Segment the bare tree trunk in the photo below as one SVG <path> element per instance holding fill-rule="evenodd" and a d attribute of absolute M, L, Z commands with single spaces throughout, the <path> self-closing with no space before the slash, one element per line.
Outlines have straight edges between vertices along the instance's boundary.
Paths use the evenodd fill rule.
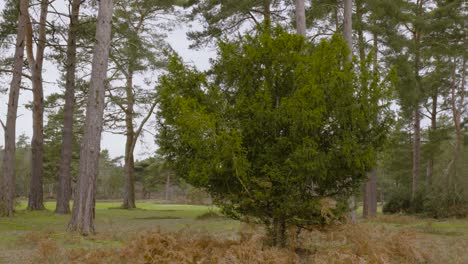
<path fill-rule="evenodd" d="M 268 31 L 268 34 L 271 30 L 271 22 L 272 24 L 271 17 L 271 0 L 263 0 L 263 4 L 264 26 L 267 33 Z"/>
<path fill-rule="evenodd" d="M 437 111 L 438 95 L 438 91 L 436 90 L 434 94 L 432 95 L 432 99 L 431 120 L 431 125 L 430 130 L 433 134 L 437 129 Z M 434 153 L 431 151 L 429 154 L 429 158 L 427 166 L 426 181 L 428 186 L 431 187 L 432 185 L 433 174 L 434 166 Z"/>
<path fill-rule="evenodd" d="M 345 40 L 348 45 L 349 51 L 350 51 L 348 60 L 351 61 L 352 59 L 353 44 L 352 35 L 352 0 L 344 0 L 344 22 L 343 20 L 344 27 L 344 31 L 343 35 Z"/>
<path fill-rule="evenodd" d="M 83 140 L 81 145 L 79 169 L 79 177 L 73 206 L 72 217 L 69 226 L 69 231 L 77 231 L 83 235 L 88 235 L 94 232 L 96 182 L 99 166 L 100 142 L 103 123 L 104 99 L 106 76 L 108 65 L 109 50 L 110 46 L 112 14 L 113 12 L 113 4 L 112 0 L 99 0 L 99 9 L 97 21 L 96 42 L 93 56 L 91 80 L 88 98 Z"/>
<path fill-rule="evenodd" d="M 169 201 L 171 197 L 170 198 L 171 180 L 171 172 L 167 172 L 165 186 L 165 200 L 168 201 Z"/>
<path fill-rule="evenodd" d="M 73 147 L 73 111 L 74 113 L 76 66 L 77 32 L 79 24 L 79 11 L 81 3 L 81 0 L 73 0 L 70 18 L 70 23 L 68 32 L 67 49 L 66 74 L 65 100 L 64 111 L 64 118 L 62 136 L 63 134 L 63 142 L 61 148 L 61 157 L 59 171 L 59 180 L 57 196 L 56 213 L 66 214 L 70 213 L 71 185 L 71 167 Z"/>
<path fill-rule="evenodd" d="M 348 61 L 351 62 L 352 58 L 353 45 L 352 38 L 352 0 L 344 0 L 344 22 L 343 20 L 344 28 L 343 35 L 349 49 Z M 357 223 L 356 203 L 356 199 L 354 195 L 353 195 L 349 198 L 348 205 L 348 206 L 350 210 L 350 219 L 352 223 Z"/>
<path fill-rule="evenodd" d="M 134 107 L 133 80 L 133 71 L 130 70 L 127 76 L 126 96 L 127 102 L 127 106 L 125 114 L 126 128 L 126 138 L 125 157 L 124 174 L 125 178 L 124 193 L 124 199 L 122 207 L 128 209 L 136 208 L 135 200 L 134 179 L 134 156 L 133 152 L 134 148 L 134 144 L 136 143 L 133 123 Z"/>
<path fill-rule="evenodd" d="M 377 213 L 377 169 L 375 168 L 370 172 L 368 174 L 368 180 L 365 185 L 364 192 L 363 214 L 364 219 L 365 218 L 374 217 Z"/>
<path fill-rule="evenodd" d="M 295 0 L 295 8 L 296 20 L 296 24 L 297 34 L 301 35 L 305 37 L 306 35 L 306 24 L 305 5 L 305 0 Z"/>
<path fill-rule="evenodd" d="M 15 61 L 13 71 L 13 77 L 10 86 L 6 125 L 4 128 L 4 141 L 5 147 L 3 159 L 2 176 L 0 184 L 0 215 L 12 216 L 14 211 L 15 183 L 15 171 L 16 129 L 16 122 L 19 96 L 21 84 L 23 64 L 25 38 L 27 18 L 28 0 L 20 0 L 20 14 L 18 20 L 16 46 L 14 55 Z"/>
<path fill-rule="evenodd" d="M 39 25 L 39 36 L 36 48 L 36 57 L 34 58 L 32 50 L 32 27 L 31 23 L 28 23 L 28 29 L 26 35 L 27 51 L 28 63 L 31 71 L 33 96 L 33 105 L 32 109 L 33 115 L 33 134 L 31 144 L 32 158 L 32 162 L 30 188 L 28 203 L 28 210 L 44 210 L 43 199 L 43 169 L 44 147 L 44 142 L 43 121 L 44 117 L 43 94 L 42 71 L 43 62 L 46 43 L 46 22 L 49 2 L 46 0 L 41 0 L 41 9 Z"/>
<path fill-rule="evenodd" d="M 420 114 L 419 107 L 414 110 L 413 111 L 413 123 L 414 121 L 413 127 L 414 131 L 413 140 L 413 157 L 412 180 L 412 200 L 414 200 L 419 190 L 420 180 L 420 143 L 421 139 L 420 132 L 421 128 L 420 127 Z"/>
<path fill-rule="evenodd" d="M 377 164 L 374 164 L 374 168 L 368 173 L 368 180 L 365 185 L 364 189 L 363 210 L 363 217 L 367 218 L 376 216 L 377 212 Z M 365 58 L 364 43 L 364 39 L 362 31 L 362 16 L 361 7 L 359 4 L 358 11 L 359 11 L 358 20 L 360 25 L 359 28 L 359 41 L 360 51 L 361 65 L 363 68 L 364 64 L 362 62 Z M 378 68 L 378 61 L 377 57 L 378 51 L 378 46 L 377 35 L 375 32 L 373 35 L 373 48 L 375 53 L 374 57 L 373 66 L 374 72 L 377 72 Z M 375 159 L 377 163 L 377 155 Z"/>
<path fill-rule="evenodd" d="M 419 102 L 415 102 L 413 113 L 413 126 L 414 130 L 413 147 L 413 157 L 412 180 L 412 194 L 411 199 L 414 200 L 419 191 L 420 183 L 420 170 L 421 166 L 420 162 L 421 154 L 421 121 L 420 106 Z M 420 44 L 421 32 L 418 26 L 415 25 L 415 28 L 413 32 L 413 37 L 415 54 L 414 63 L 414 73 L 417 87 L 416 88 L 418 92 L 421 92 L 421 82 L 419 73 L 420 69 Z M 418 0 L 416 14 L 419 16 L 423 15 L 423 7 L 424 1 Z"/>
<path fill-rule="evenodd" d="M 451 188 L 451 176 L 450 169 L 455 166 L 454 175 L 456 175 L 459 158 L 463 141 L 463 137 L 461 123 L 461 117 L 463 109 L 464 100 L 465 94 L 464 88 L 465 84 L 465 60 L 463 60 L 462 68 L 461 85 L 459 92 L 457 91 L 456 78 L 456 62 L 455 60 L 452 73 L 451 90 L 451 105 L 452 111 L 455 130 L 455 145 L 453 154 L 453 158 L 447 170 L 446 176 L 446 190 L 448 196 Z M 458 95 L 460 98 L 456 99 Z"/>

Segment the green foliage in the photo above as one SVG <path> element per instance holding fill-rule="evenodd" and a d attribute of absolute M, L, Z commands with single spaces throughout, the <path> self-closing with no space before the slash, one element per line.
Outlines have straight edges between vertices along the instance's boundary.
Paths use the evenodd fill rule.
<path fill-rule="evenodd" d="M 411 199 L 410 195 L 411 191 L 406 189 L 401 188 L 396 190 L 392 193 L 391 194 L 390 198 L 387 200 L 382 209 L 385 214 L 405 213 L 409 211 L 410 209 Z"/>
<path fill-rule="evenodd" d="M 113 159 L 110 158 L 108 150 L 105 149 L 101 151 L 99 163 L 99 172 L 97 182 L 97 197 L 100 199 L 118 198 L 122 196 L 121 195 L 124 183 L 123 180 L 123 169 L 121 165 L 121 161 L 122 157 L 118 157 Z"/>
<path fill-rule="evenodd" d="M 171 185 L 178 185 L 180 181 L 176 176 L 173 171 L 169 164 L 159 157 L 151 157 L 141 161 L 136 162 L 134 172 L 136 181 L 142 183 L 146 191 L 150 192 L 154 192 L 159 191 L 166 182 L 167 174 L 170 173 L 171 175 Z"/>
<path fill-rule="evenodd" d="M 330 41 L 323 40 L 316 48 L 299 36 L 289 34 L 277 28 L 272 36 L 260 34 L 244 37 L 232 42 L 224 42 L 219 45 L 218 57 L 208 77 L 183 65 L 178 57 L 174 57 L 169 67 L 169 73 L 162 78 L 159 88 L 158 141 L 161 152 L 174 166 L 179 174 L 192 184 L 206 189 L 227 214 L 236 218 L 246 215 L 251 216 L 270 227 L 278 225 L 301 225 L 325 223 L 320 211 L 320 199 L 332 198 L 338 201 L 338 208 L 345 208 L 344 202 L 365 177 L 365 172 L 374 164 L 375 150 L 381 142 L 385 124 L 377 118 L 382 109 L 376 102 L 380 92 L 379 87 L 359 89 L 357 77 L 347 59 L 348 50 L 344 41 L 340 36 L 334 36 Z"/>

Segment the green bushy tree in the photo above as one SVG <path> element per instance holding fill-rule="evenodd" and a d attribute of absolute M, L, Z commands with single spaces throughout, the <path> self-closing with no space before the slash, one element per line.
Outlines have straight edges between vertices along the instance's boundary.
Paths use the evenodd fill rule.
<path fill-rule="evenodd" d="M 338 36 L 314 46 L 300 36 L 289 34 L 279 28 L 269 33 L 243 37 L 231 42 L 224 42 L 219 45 L 218 57 L 208 75 L 184 66 L 179 58 L 175 57 L 169 67 L 169 73 L 162 78 L 158 96 L 159 104 L 157 141 L 161 152 L 173 165 L 179 175 L 195 186 L 204 188 L 229 216 L 236 218 L 248 216 L 266 225 L 273 245 L 285 246 L 286 240 L 286 230 L 288 226 L 302 226 L 312 224 L 324 224 L 327 220 L 323 214 L 323 201 L 333 199 L 338 205 L 330 212 L 339 217 L 346 209 L 346 200 L 365 178 L 365 173 L 374 163 L 375 149 L 381 142 L 386 127 L 384 118 L 376 118 L 383 108 L 378 103 L 383 93 L 379 86 L 370 86 L 359 88 L 357 76 L 347 58 L 349 51 L 342 37 Z"/>

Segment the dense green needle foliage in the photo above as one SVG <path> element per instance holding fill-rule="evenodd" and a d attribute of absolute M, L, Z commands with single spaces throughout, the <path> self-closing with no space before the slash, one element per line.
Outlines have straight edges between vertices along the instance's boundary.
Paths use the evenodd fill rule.
<path fill-rule="evenodd" d="M 321 198 L 333 198 L 339 202 L 334 213 L 342 212 L 345 207 L 344 201 L 358 186 L 365 177 L 365 172 L 373 165 L 376 148 L 381 141 L 385 124 L 377 117 L 381 109 L 377 103 L 381 92 L 377 86 L 359 87 L 352 65 L 346 61 L 348 50 L 344 41 L 339 35 L 328 41 L 324 40 L 315 47 L 303 38 L 277 29 L 274 33 L 243 37 L 235 41 L 220 44 L 217 58 L 207 76 L 183 65 L 180 58 L 174 57 L 169 68 L 169 73 L 162 78 L 159 88 L 159 112 L 158 116 L 159 132 L 157 139 L 161 152 L 173 163 L 180 176 L 185 177 L 189 183 L 206 189 L 225 212 L 234 217 L 250 216 L 271 227 L 274 243 L 280 243 L 286 226 L 323 223 L 325 219 L 321 213 Z"/>

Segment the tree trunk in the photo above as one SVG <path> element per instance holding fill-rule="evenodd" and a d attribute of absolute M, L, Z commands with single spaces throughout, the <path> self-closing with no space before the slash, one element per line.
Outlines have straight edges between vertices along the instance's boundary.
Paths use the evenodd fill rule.
<path fill-rule="evenodd" d="M 20 0 L 20 14 L 18 19 L 16 45 L 14 57 L 15 61 L 13 69 L 13 77 L 10 85 L 7 117 L 4 134 L 4 142 L 5 146 L 3 159 L 2 174 L 2 178 L 0 184 L 0 215 L 12 216 L 14 211 L 15 183 L 15 171 L 16 129 L 16 122 L 19 96 L 21 84 L 24 53 L 24 48 L 27 18 L 26 14 L 28 7 L 28 0 Z"/>
<path fill-rule="evenodd" d="M 276 218 L 274 218 L 270 227 L 269 234 L 272 246 L 277 247 L 282 247 L 284 248 L 287 244 L 286 227 L 286 223 L 284 219 Z"/>
<path fill-rule="evenodd" d="M 125 176 L 124 195 L 124 199 L 122 207 L 128 209 L 136 208 L 135 201 L 134 178 L 134 154 L 133 156 L 134 144 L 136 143 L 134 129 L 133 124 L 134 106 L 133 83 L 133 72 L 129 71 L 127 78 L 127 85 L 126 90 L 127 108 L 125 113 L 126 129 L 126 136 L 125 159 L 124 172 Z"/>
<path fill-rule="evenodd" d="M 414 122 L 413 127 L 414 131 L 413 140 L 413 157 L 412 180 L 412 200 L 414 200 L 419 190 L 420 174 L 420 142 L 421 138 L 420 133 L 421 128 L 420 127 L 420 114 L 419 107 L 413 111 L 413 120 Z"/>
<path fill-rule="evenodd" d="M 368 218 L 376 216 L 377 212 L 377 164 L 374 164 L 374 168 L 368 173 L 368 180 L 365 185 L 364 189 L 363 210 L 363 217 Z M 365 67 L 364 61 L 365 59 L 364 42 L 364 38 L 362 30 L 362 7 L 359 3 L 358 10 L 359 34 L 359 50 L 361 63 L 361 67 Z M 373 66 L 374 74 L 378 69 L 378 61 L 377 57 L 378 51 L 378 46 L 377 35 L 375 32 L 373 35 L 373 48 L 375 53 L 373 60 Z M 377 155 L 375 159 L 377 163 Z"/>
<path fill-rule="evenodd" d="M 100 0 L 97 22 L 96 41 L 93 57 L 91 79 L 87 105 L 84 134 L 81 146 L 79 169 L 79 177 L 73 207 L 72 217 L 69 226 L 69 231 L 77 231 L 83 235 L 88 235 L 94 232 L 96 182 L 99 166 L 100 142 L 103 123 L 104 99 L 106 76 L 108 65 L 113 7 L 113 0 Z"/>
<path fill-rule="evenodd" d="M 305 5 L 305 0 L 295 0 L 295 8 L 296 20 L 296 24 L 297 34 L 301 35 L 305 37 L 306 37 L 306 24 Z"/>
<path fill-rule="evenodd" d="M 61 148 L 61 157 L 59 171 L 59 180 L 57 196 L 56 213 L 66 214 L 70 213 L 71 185 L 71 167 L 73 148 L 73 111 L 74 113 L 76 66 L 77 34 L 79 23 L 79 11 L 81 3 L 81 0 L 73 0 L 70 18 L 70 23 L 68 33 L 67 47 L 66 78 L 64 114 L 63 129 L 62 133 L 63 137 L 63 142 Z"/>
<path fill-rule="evenodd" d="M 39 36 L 36 48 L 36 57 L 34 58 L 32 54 L 32 26 L 29 22 L 30 31 L 26 33 L 26 39 L 31 44 L 27 44 L 28 63 L 31 71 L 33 96 L 33 105 L 32 109 L 33 117 L 33 134 L 31 144 L 32 160 L 30 188 L 28 203 L 28 210 L 44 210 L 43 199 L 43 169 L 44 147 L 44 136 L 43 125 L 44 117 L 43 94 L 42 71 L 44 52 L 46 44 L 46 22 L 49 4 L 47 0 L 41 0 L 41 9 L 39 25 Z"/>
<path fill-rule="evenodd" d="M 415 102 L 413 113 L 413 123 L 414 130 L 413 147 L 413 157 L 412 180 L 412 194 L 411 199 L 414 200 L 419 190 L 420 184 L 420 171 L 421 163 L 420 165 L 421 143 L 421 127 L 420 106 L 419 102 Z M 421 86 L 421 82 L 419 73 L 420 67 L 420 44 L 421 32 L 418 26 L 415 25 L 413 36 L 415 54 L 414 63 L 414 73 L 417 87 L 416 88 L 418 93 L 422 92 Z M 423 15 L 423 7 L 424 1 L 420 1 L 418 0 L 416 14 L 419 16 Z"/>
<path fill-rule="evenodd" d="M 368 175 L 368 180 L 365 185 L 364 194 L 363 212 L 363 216 L 364 218 L 368 218 L 376 216 L 377 212 L 377 170 L 375 167 Z"/>
<path fill-rule="evenodd" d="M 432 96 L 432 100 L 431 119 L 431 123 L 430 132 L 435 133 L 437 129 L 437 111 L 438 95 L 438 91 L 436 90 Z M 432 150 L 429 154 L 429 158 L 427 167 L 426 182 L 428 187 L 432 186 L 433 173 L 434 167 L 434 154 Z"/>
<path fill-rule="evenodd" d="M 271 22 L 272 24 L 271 17 L 271 0 L 263 0 L 263 8 L 264 22 L 265 32 L 269 33 L 271 30 Z"/>
<path fill-rule="evenodd" d="M 170 196 L 171 180 L 171 172 L 167 172 L 165 186 L 165 200 L 168 201 L 169 201 L 171 197 Z"/>
<path fill-rule="evenodd" d="M 349 51 L 350 51 L 348 60 L 351 61 L 352 59 L 353 44 L 352 37 L 352 0 L 344 0 L 344 22 L 343 20 L 344 27 L 344 31 L 343 35 L 345 40 L 348 45 Z"/>
<path fill-rule="evenodd" d="M 463 137 L 461 123 L 461 117 L 463 109 L 464 100 L 465 72 L 465 60 L 463 60 L 462 68 L 461 85 L 460 92 L 457 91 L 456 78 L 456 63 L 454 60 L 453 72 L 452 70 L 451 93 L 451 105 L 455 130 L 455 145 L 453 153 L 452 166 L 448 167 L 455 167 L 453 175 L 456 175 L 459 161 L 459 157 L 461 152 L 461 148 L 463 143 Z M 448 196 L 451 188 L 451 174 L 449 168 L 445 176 L 446 176 L 446 191 Z M 457 96 L 461 96 L 459 97 L 457 101 Z"/>
<path fill-rule="evenodd" d="M 353 45 L 352 38 L 352 0 L 344 0 L 344 19 L 343 23 L 344 27 L 343 35 L 349 49 L 348 61 L 351 62 L 352 58 Z M 354 195 L 352 195 L 349 200 L 348 204 L 350 211 L 350 219 L 352 223 L 357 223 L 356 203 L 356 199 Z"/>

